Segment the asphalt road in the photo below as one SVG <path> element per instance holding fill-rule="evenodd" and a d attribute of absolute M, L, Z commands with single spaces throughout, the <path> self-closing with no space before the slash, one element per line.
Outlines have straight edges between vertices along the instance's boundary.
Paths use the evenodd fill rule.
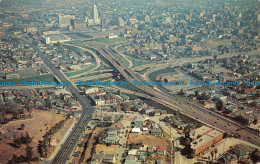
<path fill-rule="evenodd" d="M 67 139 L 62 146 L 60 150 L 56 155 L 52 162 L 50 163 L 57 164 L 63 164 L 67 162 L 68 159 L 69 161 L 70 156 L 76 147 L 79 140 L 83 135 L 85 131 L 87 123 L 87 122 L 91 120 L 91 117 L 95 109 L 89 104 L 91 104 L 89 100 L 85 97 L 81 95 L 80 94 L 77 88 L 73 85 L 69 85 L 65 87 L 67 88 L 66 89 L 76 97 L 78 102 L 80 103 L 83 109 L 82 115 L 81 116 L 78 122 L 75 126 L 70 134 Z M 59 81 L 64 82 L 69 80 L 65 74 L 56 68 L 52 62 L 42 53 L 38 47 L 29 43 L 35 50 L 42 59 L 46 65 L 50 68 Z"/>
<path fill-rule="evenodd" d="M 151 99 L 162 104 L 180 112 L 185 115 L 214 128 L 219 130 L 223 132 L 235 132 L 237 133 L 242 137 L 240 138 L 256 145 L 260 146 L 260 139 L 256 138 L 259 134 L 252 130 L 247 128 L 245 129 L 241 129 L 241 125 L 223 116 L 204 108 L 192 103 L 188 101 L 175 96 L 168 93 L 159 91 L 152 86 L 147 85 L 147 86 L 144 85 L 140 86 L 136 86 L 140 89 L 146 92 L 148 95 L 152 97 Z M 125 78 L 132 83 L 136 80 L 139 81 L 144 81 L 141 76 L 133 72 L 128 68 L 123 65 L 117 58 L 115 58 L 112 51 L 106 48 L 101 48 L 103 49 L 96 48 L 104 58 L 106 58 Z"/>

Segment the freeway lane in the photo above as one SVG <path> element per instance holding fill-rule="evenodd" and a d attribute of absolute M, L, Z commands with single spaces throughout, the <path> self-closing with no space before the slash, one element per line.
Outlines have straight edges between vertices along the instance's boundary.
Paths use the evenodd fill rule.
<path fill-rule="evenodd" d="M 90 105 L 90 101 L 81 95 L 79 93 L 78 89 L 73 85 L 70 85 L 66 86 L 66 89 L 73 94 L 81 105 L 83 109 L 82 115 L 70 134 L 62 146 L 60 150 L 56 155 L 52 162 L 54 164 L 62 164 L 66 163 L 74 149 L 77 145 L 77 143 L 82 136 L 85 131 L 87 122 L 90 121 L 92 115 L 95 109 Z M 54 74 L 59 80 L 64 82 L 66 81 L 70 81 L 63 72 L 57 69 L 56 68 L 50 60 L 43 54 L 42 53 L 38 47 L 29 43 L 28 44 L 34 48 L 34 49 L 42 59 L 47 66 L 51 69 Z"/>
<path fill-rule="evenodd" d="M 189 102 L 183 100 L 178 97 L 169 94 L 164 92 L 160 92 L 151 86 L 136 86 L 141 89 L 153 97 L 155 97 L 152 99 L 166 106 L 170 107 L 175 110 L 179 110 L 183 114 L 190 117 L 195 119 L 207 125 L 224 132 L 234 132 L 238 129 L 240 129 L 240 125 L 237 124 L 233 121 L 225 117 L 209 111 L 202 107 L 193 104 L 192 107 Z M 130 69 L 125 67 L 122 63 L 114 57 L 113 53 L 107 48 L 94 48 L 105 58 L 128 80 L 132 83 L 136 80 L 139 81 L 144 81 L 141 76 L 135 73 Z M 259 134 L 249 129 L 242 129 L 236 132 L 241 136 L 242 139 L 254 144 L 260 146 L 260 140 L 254 137 Z M 225 126 L 229 124 L 231 126 Z"/>

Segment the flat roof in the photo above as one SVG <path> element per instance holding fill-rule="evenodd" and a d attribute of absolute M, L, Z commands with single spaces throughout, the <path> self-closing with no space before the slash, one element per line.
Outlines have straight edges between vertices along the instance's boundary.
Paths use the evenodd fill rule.
<path fill-rule="evenodd" d="M 190 135 L 190 138 L 195 138 L 199 135 L 201 135 L 206 132 L 210 130 L 211 129 L 213 129 L 209 127 L 202 125 L 204 126 L 199 127 L 201 128 L 196 129 L 193 131 L 191 131 L 189 135 Z"/>
<path fill-rule="evenodd" d="M 215 138 L 222 133 L 223 132 L 221 132 L 217 130 L 212 130 L 212 131 L 203 136 L 192 142 L 191 143 L 191 147 L 192 149 L 196 149 L 200 147 L 205 144 L 211 140 Z"/>

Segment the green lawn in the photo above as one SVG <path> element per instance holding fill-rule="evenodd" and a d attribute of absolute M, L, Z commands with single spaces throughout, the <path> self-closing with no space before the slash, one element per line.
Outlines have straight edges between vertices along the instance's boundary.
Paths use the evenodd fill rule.
<path fill-rule="evenodd" d="M 64 45 L 64 47 L 69 49 L 73 51 L 78 54 L 80 54 L 80 52 L 83 52 L 87 55 L 92 57 L 93 58 L 95 57 L 88 51 L 84 50 L 80 48 L 74 47 L 75 46 Z"/>
<path fill-rule="evenodd" d="M 91 56 L 92 60 L 90 61 L 94 64 L 93 65 L 89 67 L 83 68 L 82 69 L 71 72 L 64 73 L 68 76 L 73 76 L 89 71 L 96 67 L 97 64 L 95 59 L 93 55 L 89 52 L 79 48 L 71 46 L 65 45 L 66 48 L 70 49 L 78 54 L 81 52 L 84 52 L 87 56 Z"/>
<path fill-rule="evenodd" d="M 172 68 L 170 67 L 169 67 L 159 70 L 156 71 L 151 73 L 150 75 L 149 73 L 149 78 L 151 81 L 155 81 L 156 77 L 159 75 L 165 73 L 174 72 L 176 71 Z"/>
<path fill-rule="evenodd" d="M 127 49 L 123 47 L 118 47 L 118 51 L 122 51 L 120 52 L 125 51 L 127 50 Z"/>
<path fill-rule="evenodd" d="M 91 70 L 95 68 L 97 64 L 98 63 L 94 63 L 92 66 L 75 71 L 66 73 L 65 73 L 68 77 L 77 75 Z"/>
<path fill-rule="evenodd" d="M 130 63 L 123 57 L 119 54 L 114 52 L 113 54 L 115 57 L 115 58 L 119 59 L 121 63 L 123 63 L 124 66 L 129 66 Z"/>
<path fill-rule="evenodd" d="M 78 40 L 75 40 L 66 42 L 64 43 L 68 44 L 81 45 L 83 44 L 82 41 Z"/>
<path fill-rule="evenodd" d="M 81 37 L 88 38 L 94 38 L 90 35 L 89 35 L 82 33 L 76 32 L 75 35 L 77 35 Z"/>
<path fill-rule="evenodd" d="M 143 60 L 144 61 L 138 60 L 131 60 L 132 62 L 132 67 L 135 67 L 147 64 L 151 63 L 151 61 L 147 61 Z"/>
<path fill-rule="evenodd" d="M 110 69 L 110 67 L 105 66 L 101 61 L 100 65 L 95 71 L 103 70 L 108 69 Z"/>
<path fill-rule="evenodd" d="M 0 82 L 7 82 L 11 81 L 15 83 L 17 85 L 21 85 L 21 82 L 24 81 L 30 82 L 31 81 L 39 82 L 40 81 L 44 81 L 48 82 L 50 81 L 54 81 L 54 76 L 49 74 L 47 75 L 43 75 L 33 76 L 25 78 L 15 79 L 4 79 L 0 80 Z"/>
<path fill-rule="evenodd" d="M 101 73 L 99 72 L 93 72 L 95 73 L 91 73 L 83 75 L 79 77 L 71 78 L 73 79 L 82 78 L 83 77 L 87 77 L 91 76 L 98 75 Z M 105 66 L 101 63 L 99 67 L 94 71 L 97 71 L 107 69 L 109 68 Z"/>

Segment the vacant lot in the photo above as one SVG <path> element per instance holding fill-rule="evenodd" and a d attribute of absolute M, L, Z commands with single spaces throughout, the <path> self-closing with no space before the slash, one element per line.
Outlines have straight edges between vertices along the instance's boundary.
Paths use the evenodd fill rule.
<path fill-rule="evenodd" d="M 138 143 L 143 142 L 144 145 L 151 146 L 164 146 L 164 147 L 167 151 L 171 151 L 170 142 L 165 139 L 161 138 L 151 135 L 134 134 L 130 133 L 129 136 L 127 143 L 129 144 L 134 143 Z"/>
<path fill-rule="evenodd" d="M 15 148 L 9 145 L 13 143 L 13 139 L 9 139 L 17 137 L 22 134 L 24 135 L 27 131 L 32 138 L 33 136 L 33 139 L 30 145 L 31 146 L 33 147 L 33 151 L 37 154 L 37 149 L 38 141 L 43 139 L 42 137 L 48 130 L 49 129 L 57 123 L 65 118 L 65 114 L 57 114 L 51 111 L 35 110 L 33 110 L 32 114 L 32 118 L 27 120 L 20 120 L 13 122 L 6 126 L 1 129 L 2 134 L 3 138 L 0 145 L 0 162 L 5 163 L 12 158 L 13 154 L 15 154 L 18 156 L 25 154 L 24 148 L 27 146 L 23 145 L 19 148 Z M 69 128 L 73 122 L 72 118 L 65 123 L 64 128 L 57 132 L 53 137 L 55 139 L 57 144 L 62 138 Z M 49 155 L 54 151 L 55 147 L 52 147 L 50 150 Z M 23 130 L 19 130 L 22 124 L 26 125 L 25 126 Z"/>
<path fill-rule="evenodd" d="M 19 74 L 21 78 L 23 78 L 33 76 L 37 76 L 38 75 L 36 71 L 32 69 L 27 69 L 23 70 L 19 70 Z"/>
<path fill-rule="evenodd" d="M 108 154 L 116 154 L 117 152 L 118 145 L 115 145 L 107 146 L 103 144 L 97 144 L 96 147 L 95 151 L 97 154 L 103 152 L 101 153 Z"/>
<path fill-rule="evenodd" d="M 99 134 L 102 130 L 100 127 L 97 127 L 93 132 L 87 144 L 87 148 L 85 153 L 85 157 L 83 161 L 86 162 L 84 161 L 89 161 L 91 158 L 94 153 L 95 155 L 95 144 L 98 138 Z M 90 131 L 87 131 L 87 134 L 89 134 L 93 131 L 88 130 Z"/>
<path fill-rule="evenodd" d="M 212 72 L 217 73 L 217 74 L 222 72 L 225 73 L 230 73 L 233 71 L 227 70 L 227 69 L 223 67 L 221 67 L 217 68 L 211 69 Z"/>

